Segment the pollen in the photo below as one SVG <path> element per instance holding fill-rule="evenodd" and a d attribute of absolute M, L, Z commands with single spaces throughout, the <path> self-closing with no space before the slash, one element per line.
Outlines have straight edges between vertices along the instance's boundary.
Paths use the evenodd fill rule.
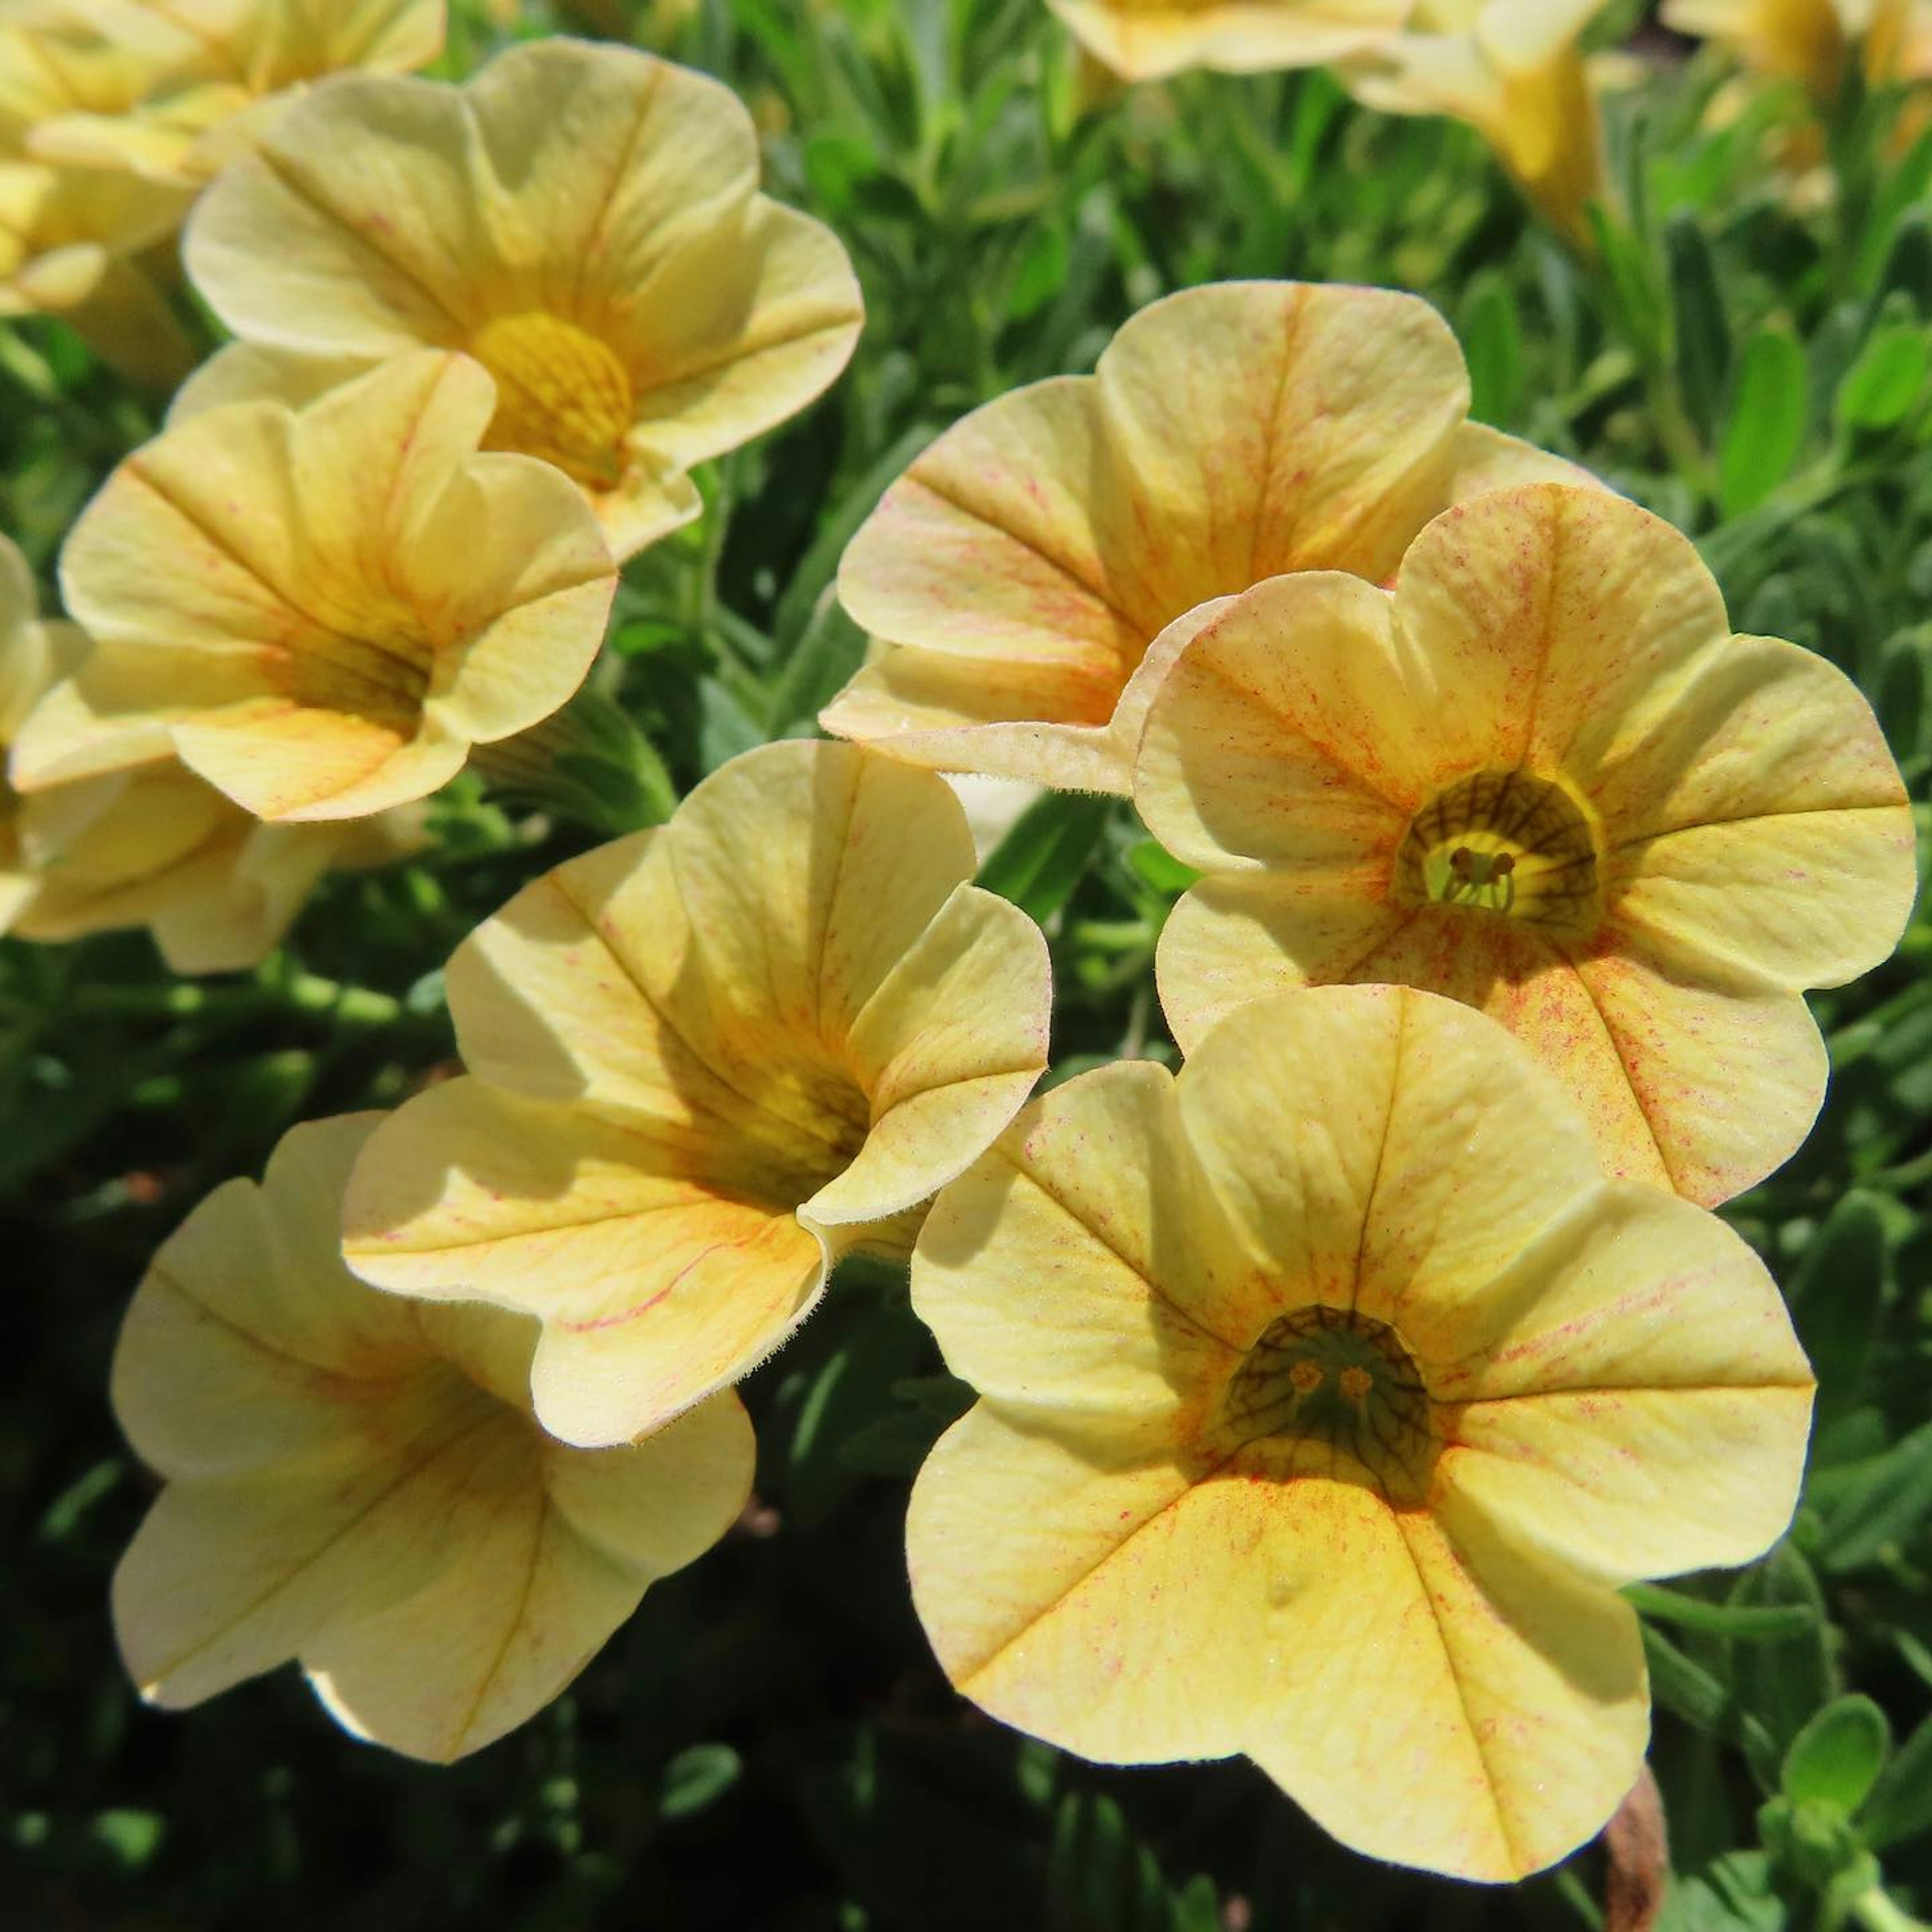
<path fill-rule="evenodd" d="M 1600 914 L 1600 841 L 1590 809 L 1562 779 L 1517 770 L 1486 770 L 1468 774 L 1436 794 L 1414 816 L 1398 850 L 1392 891 L 1399 902 L 1416 907 L 1438 903 L 1513 918 L 1568 935 L 1582 936 L 1594 928 Z"/>
<path fill-rule="evenodd" d="M 614 490 L 621 482 L 627 465 L 624 444 L 634 420 L 634 392 L 630 375 L 610 346 L 572 322 L 542 310 L 496 316 L 477 331 L 468 345 L 469 352 L 488 368 L 499 386 L 498 407 L 485 439 L 485 448 L 528 454 L 551 463 L 589 489 Z"/>

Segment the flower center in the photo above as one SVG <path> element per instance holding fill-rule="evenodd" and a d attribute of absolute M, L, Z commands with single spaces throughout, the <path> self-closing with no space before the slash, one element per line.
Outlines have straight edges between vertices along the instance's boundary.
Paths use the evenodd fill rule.
<path fill-rule="evenodd" d="M 1438 1446 L 1427 1389 L 1411 1354 L 1393 1328 L 1370 1317 L 1316 1304 L 1276 1318 L 1249 1349 L 1225 1390 L 1214 1432 L 1226 1446 L 1276 1477 L 1317 1474 L 1367 1483 L 1400 1505 L 1420 1502 L 1425 1496 Z"/>
<path fill-rule="evenodd" d="M 495 317 L 476 332 L 468 351 L 488 368 L 499 386 L 498 408 L 484 439 L 484 447 L 530 454 L 551 463 L 589 489 L 612 490 L 622 482 L 626 465 L 623 443 L 632 425 L 634 398 L 630 379 L 622 364 L 605 344 L 568 322 L 540 310 Z"/>
<path fill-rule="evenodd" d="M 1471 774 L 1436 794 L 1414 817 L 1397 852 L 1393 889 L 1398 900 L 1409 905 L 1454 904 L 1504 915 L 1569 934 L 1582 935 L 1594 928 L 1600 909 L 1598 883 L 1600 849 L 1588 808 L 1561 779 L 1541 778 L 1520 770 L 1485 770 Z"/>

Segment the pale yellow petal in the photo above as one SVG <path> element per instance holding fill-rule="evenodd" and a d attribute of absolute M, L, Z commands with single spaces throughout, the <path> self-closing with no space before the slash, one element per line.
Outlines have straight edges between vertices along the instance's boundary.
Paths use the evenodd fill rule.
<path fill-rule="evenodd" d="M 1466 1505 L 1394 1514 L 1352 1489 L 1345 1496 L 1358 1532 L 1346 1540 L 1331 1527 L 1318 1555 L 1308 1550 L 1292 1502 L 1283 1507 L 1268 1552 L 1287 1572 L 1284 1612 L 1301 1671 L 1292 1700 L 1252 1719 L 1244 1748 L 1328 1832 L 1367 1855 L 1472 1880 L 1511 1881 L 1545 1868 L 1597 1834 L 1636 1779 L 1648 1736 L 1648 1688 L 1636 1617 L 1620 1600 L 1493 1528 Z M 1283 1493 L 1290 1499 L 1310 1488 L 1341 1486 L 1294 1484 Z"/>
<path fill-rule="evenodd" d="M 444 1574 L 408 1600 L 304 1646 L 302 1659 L 326 1706 L 346 1726 L 411 1755 L 443 1762 L 479 1748 L 524 1721 L 558 1695 L 634 1609 L 649 1584 L 692 1562 L 718 1540 L 741 1510 L 752 1480 L 754 1448 L 749 1422 L 736 1396 L 727 1391 L 640 1443 L 586 1451 L 532 1441 L 526 1472 Z"/>
<path fill-rule="evenodd" d="M 890 489 L 844 553 L 838 574 L 839 598 L 859 626 L 884 640 L 980 660 L 992 658 L 1112 680 L 1114 687 L 1075 722 L 1103 722 L 1132 662 L 1172 612 L 1137 598 L 1117 538 L 1132 514 L 1123 482 L 1116 476 L 1093 382 L 1061 377 L 1012 392 L 980 408 L 940 437 Z M 992 684 L 1000 674 L 976 664 L 975 677 Z"/>
<path fill-rule="evenodd" d="M 1654 963 L 1634 950 L 1576 957 L 1574 970 L 1594 1006 L 1644 1124 L 1620 1155 L 1606 1148 L 1612 1171 L 1647 1180 L 1650 1142 L 1676 1192 L 1707 1207 L 1728 1200 L 1775 1170 L 1796 1152 L 1810 1130 L 1824 1096 L 1829 1064 L 1822 1040 L 1801 994 L 1678 977 L 1667 963 Z"/>
<path fill-rule="evenodd" d="M 579 1109 L 522 1100 L 468 1078 L 418 1095 L 379 1130 L 352 1178 L 344 1208 L 344 1255 L 363 1278 L 407 1294 L 458 1300 L 478 1297 L 540 1316 L 545 1324 L 532 1371 L 532 1395 L 539 1420 L 562 1440 L 591 1446 L 628 1440 L 667 1420 L 746 1372 L 788 1336 L 821 1292 L 826 1264 L 824 1247 L 784 1207 L 761 1204 L 694 1171 L 686 1148 Z"/>
<path fill-rule="evenodd" d="M 1519 488 L 1537 483 L 1554 482 L 1581 488 L 1608 488 L 1582 466 L 1543 451 L 1530 443 L 1480 423 L 1468 422 L 1458 431 L 1453 446 L 1454 468 L 1444 503 L 1448 508 L 1490 490 Z"/>
<path fill-rule="evenodd" d="M 1588 794 L 1600 772 L 1616 769 L 1663 723 L 1706 658 L 1728 648 L 1730 630 L 1719 589 L 1689 540 L 1649 512 L 1609 492 L 1542 484 L 1480 495 L 1436 518 L 1404 558 L 1396 590 L 1397 620 L 1414 650 L 1410 686 L 1450 771 L 1516 766 L 1563 770 Z"/>
<path fill-rule="evenodd" d="M 871 1102 L 872 1118 L 862 1148 L 850 1166 L 805 1202 L 800 1211 L 820 1227 L 884 1220 L 931 1197 L 995 1138 L 1023 1103 L 1048 1062 L 1052 973 L 1044 936 L 1030 917 L 1010 902 L 973 886 L 958 886 L 866 999 L 850 1024 L 850 1048 Z"/>
<path fill-rule="evenodd" d="M 1108 721 L 1116 692 L 1116 664 L 1110 656 L 1090 664 L 1030 664 L 1012 659 L 995 666 L 962 652 L 894 646 L 860 670 L 819 716 L 823 728 L 834 735 L 872 746 L 908 763 L 944 770 L 1008 776 L 1060 789 L 1126 793 L 1130 766 Z"/>
<path fill-rule="evenodd" d="M 1266 1600 L 1242 1502 L 1161 1454 L 1076 1446 L 1030 1429 L 982 1402 L 939 1440 L 915 1480 L 907 1522 L 907 1560 L 915 1606 L 942 1667 L 960 1690 L 997 1717 L 1049 1742 L 1106 1762 L 1142 1762 L 1232 1754 L 1245 1714 L 1270 1684 L 1276 1659 L 1265 1636 Z M 1203 1626 L 1217 1631 L 1217 1642 L 1202 1642 Z"/>
<path fill-rule="evenodd" d="M 1393 571 L 1415 532 L 1442 500 L 1454 436 L 1467 410 L 1469 390 L 1460 350 L 1446 324 L 1428 304 L 1396 292 L 1336 286 L 1256 282 L 1214 284 L 1169 297 L 1140 311 L 1109 346 L 1096 370 L 1113 462 L 1130 489 L 1136 524 L 1118 531 L 1114 570 L 1144 586 L 1164 624 L 1196 604 L 1288 571 L 1343 569 L 1379 582 Z"/>
<path fill-rule="evenodd" d="M 1430 1298 L 1445 1346 L 1460 1329 L 1466 1354 L 1431 1365 L 1430 1379 L 1449 1442 L 1437 1480 L 1571 1563 L 1612 1582 L 1747 1561 L 1762 1553 L 1787 1527 L 1802 1475 L 1812 1399 L 1811 1375 L 1774 1282 L 1745 1243 L 1714 1217 L 1647 1188 L 1618 1184 L 1590 1188 L 1476 1294 Z"/>
<path fill-rule="evenodd" d="M 1271 580 L 1226 602 L 1184 647 L 1153 694 L 1135 764 L 1136 808 L 1163 845 L 1188 864 L 1220 869 L 1269 866 L 1318 873 L 1382 862 L 1392 870 L 1396 849 L 1439 767 L 1430 717 L 1411 696 L 1414 675 L 1386 594 L 1356 578 L 1334 572 L 1306 572 Z"/>
<path fill-rule="evenodd" d="M 1249 1342 L 1246 1268 L 1186 1142 L 1170 1074 L 1152 1063 L 1124 1061 L 1076 1078 L 1029 1105 L 1003 1139 L 937 1199 L 922 1228 L 912 1269 L 913 1305 L 937 1335 L 951 1369 L 1008 1412 L 1080 1419 L 1111 1441 L 1172 1444 L 1197 1414 L 1210 1376 Z"/>
<path fill-rule="evenodd" d="M 1215 0 L 1143 4 L 1142 0 L 1051 0 L 1055 11 L 1094 56 L 1126 79 L 1156 80 L 1196 66 L 1238 73 L 1317 66 L 1379 43 L 1402 26 L 1412 0 Z"/>
<path fill-rule="evenodd" d="M 1178 1084 L 1181 1118 L 1210 1184 L 1245 1237 L 1259 1288 L 1236 1340 L 1244 1347 L 1282 1310 L 1316 1304 L 1354 1310 L 1397 1328 L 1424 1360 L 1457 1348 L 1464 1294 L 1487 1280 L 1600 1176 L 1586 1124 L 1562 1088 L 1493 1022 L 1454 1001 L 1397 987 L 1323 988 L 1282 995 L 1239 1010 L 1192 1052 Z"/>
<path fill-rule="evenodd" d="M 166 419 L 170 427 L 208 410 L 235 403 L 272 401 L 298 409 L 367 370 L 373 364 L 368 357 L 308 356 L 248 343 L 230 342 L 205 362 L 173 396 Z"/>
<path fill-rule="evenodd" d="M 708 970 L 712 1002 L 755 1027 L 845 1036 L 867 1001 L 975 865 L 970 832 L 957 799 L 937 776 L 846 746 L 797 741 L 762 747 L 733 760 L 694 790 L 680 808 L 668 836 L 679 892 Z"/>
<path fill-rule="evenodd" d="M 622 283 L 608 298 L 610 335 L 634 370 L 638 438 L 679 464 L 692 464 L 742 444 L 798 412 L 831 385 L 849 360 L 862 324 L 862 299 L 850 260 L 838 238 L 820 223 L 759 195 L 692 239 L 658 268 Z"/>

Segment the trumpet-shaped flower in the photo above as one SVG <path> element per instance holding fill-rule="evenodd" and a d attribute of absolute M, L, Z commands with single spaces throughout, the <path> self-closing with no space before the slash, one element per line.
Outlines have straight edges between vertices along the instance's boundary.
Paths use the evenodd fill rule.
<path fill-rule="evenodd" d="M 1043 939 L 1018 908 L 969 884 L 975 861 L 964 812 L 941 778 L 850 747 L 790 742 L 744 754 L 696 789 L 663 829 L 632 836 L 566 863 L 526 889 L 458 950 L 447 976 L 451 1009 L 470 1074 L 412 1099 L 375 1136 L 348 1192 L 345 1253 L 364 1279 L 410 1294 L 495 1300 L 543 1318 L 532 1378 L 537 1414 L 564 1440 L 596 1444 L 655 1426 L 748 1372 L 810 1312 L 837 1254 L 860 1244 L 905 1247 L 917 1210 L 1005 1127 L 1046 1064 L 1050 986 Z"/>
<path fill-rule="evenodd" d="M 1466 122 L 1483 136 L 1533 204 L 1558 231 L 1580 245 L 1590 241 L 1586 207 L 1604 193 L 1604 172 L 1599 117 L 1579 38 L 1607 0 L 1419 0 L 1411 22 L 1414 31 L 1379 46 L 1344 69 L 1342 76 L 1360 100 L 1384 112 L 1448 116 Z"/>
<path fill-rule="evenodd" d="M 1932 76 L 1932 6 L 1925 0 L 1666 0 L 1661 14 L 1665 23 L 1680 32 L 1704 37 L 1726 47 L 1750 70 L 1768 77 L 1797 81 L 1818 101 L 1828 103 L 1838 94 L 1855 50 L 1868 82 L 1876 85 L 1910 82 Z"/>
<path fill-rule="evenodd" d="M 933 1206 L 914 1257 L 913 1300 L 980 1402 L 940 1441 L 916 1480 L 907 1531 L 915 1605 L 951 1681 L 992 1714 L 1064 1748 L 1108 1763 L 1248 1755 L 1336 1838 L 1374 1856 L 1477 1880 L 1514 1880 L 1561 1857 L 1603 1825 L 1638 1774 L 1646 1741 L 1648 1696 L 1636 1622 L 1616 1586 L 1756 1556 L 1783 1531 L 1796 1500 L 1809 1422 L 1811 1378 L 1774 1282 L 1746 1245 L 1713 1216 L 1651 1189 L 1606 1180 L 1560 1086 L 1490 1020 L 1428 994 L 1383 986 L 1292 993 L 1246 1009 L 1212 1034 L 1177 1077 L 1150 1063 L 1117 1062 L 1046 1094 Z"/>
<path fill-rule="evenodd" d="M 241 969 L 257 964 L 278 941 L 324 871 L 386 863 L 418 842 L 412 815 L 402 811 L 355 823 L 294 826 L 263 826 L 170 756 L 164 734 L 128 769 L 55 787 L 23 801 L 0 776 L 0 931 L 38 940 L 62 940 L 109 929 L 147 925 L 170 969 L 186 974 Z M 40 622 L 31 573 L 17 549 L 0 537 L 0 751 L 47 688 L 84 657 L 86 641 L 75 626 Z"/>
<path fill-rule="evenodd" d="M 704 76 L 632 50 L 551 38 L 507 51 L 464 88 L 392 76 L 342 80 L 296 104 L 260 138 L 259 152 L 226 170 L 196 211 L 186 248 L 192 279 L 249 351 L 247 379 L 284 395 L 313 384 L 314 364 L 368 363 L 424 344 L 465 351 L 490 370 L 499 390 L 487 445 L 541 457 L 569 474 L 589 496 L 620 557 L 692 519 L 701 507 L 686 470 L 772 427 L 814 399 L 844 368 L 862 323 L 860 296 L 845 253 L 829 230 L 757 193 L 758 151 L 751 119 L 730 92 Z"/>
<path fill-rule="evenodd" d="M 1374 45 L 1400 29 L 1412 10 L 1414 0 L 1048 0 L 1083 46 L 1110 70 L 1130 80 L 1156 80 L 1197 66 L 1240 73 L 1320 65 Z"/>
<path fill-rule="evenodd" d="M 1251 282 L 1192 289 L 1150 305 L 1124 326 L 1090 377 L 1052 378 L 986 404 L 940 437 L 891 488 L 844 553 L 838 578 L 841 600 L 882 649 L 821 716 L 826 729 L 920 764 L 1019 777 L 1057 787 L 1125 794 L 1148 695 L 1185 633 L 1174 620 L 1280 572 L 1336 568 L 1383 580 L 1424 522 L 1454 500 L 1501 482 L 1583 473 L 1467 419 L 1469 385 L 1459 346 L 1438 314 L 1420 299 L 1385 290 Z"/>
<path fill-rule="evenodd" d="M 420 351 L 396 359 L 297 410 L 265 401 L 208 410 L 173 426 L 123 464 L 79 521 L 62 559 L 66 603 L 95 642 L 80 670 L 51 692 L 22 726 L 14 748 L 14 782 L 22 791 L 116 769 L 152 752 L 159 733 L 188 767 L 256 817 L 271 820 L 355 818 L 427 795 L 460 768 L 471 744 L 508 736 L 550 714 L 576 690 L 599 647 L 616 573 L 595 520 L 567 478 L 530 457 L 477 452 L 497 406 L 497 389 L 482 367 L 464 356 Z"/>
<path fill-rule="evenodd" d="M 377 1116 L 363 1114 L 296 1126 L 274 1152 L 262 1184 L 233 1180 L 205 1200 L 160 1251 L 130 1305 L 113 1364 L 112 1402 L 134 1450 L 166 1482 L 114 1577 L 114 1621 L 124 1659 L 145 1698 L 171 1708 L 195 1704 L 244 1678 L 298 1660 L 331 1714 L 350 1730 L 415 1756 L 444 1762 L 481 1748 L 531 1716 L 565 1689 L 655 1581 L 692 1562 L 721 1538 L 744 1505 L 753 1468 L 752 1429 L 729 1391 L 646 1440 L 585 1451 L 547 1437 L 530 1415 L 528 1373 L 536 1324 L 500 1309 L 414 1304 L 370 1291 L 341 1266 L 337 1218 L 345 1177 Z"/>
<path fill-rule="evenodd" d="M 1417 539 L 1390 594 L 1336 575 L 1276 580 L 1224 606 L 1191 641 L 1152 703 L 1136 772 L 1136 803 L 1168 850 L 1209 874 L 1183 898 L 1162 933 L 1156 968 L 1166 1016 L 1185 1050 L 1232 1007 L 1290 986 L 1379 980 L 1441 992 L 1483 1009 L 1522 1037 L 1581 1100 L 1611 1168 L 1712 1204 L 1762 1178 L 1800 1144 L 1824 1093 L 1826 1054 L 1800 989 L 1845 982 L 1884 958 L 1908 918 L 1915 888 L 1912 829 L 1904 785 L 1871 710 L 1849 680 L 1823 659 L 1785 641 L 1731 635 L 1720 591 L 1689 541 L 1641 508 L 1606 493 L 1544 484 L 1492 494 L 1444 514 Z"/>
<path fill-rule="evenodd" d="M 198 188 L 259 136 L 291 91 L 344 70 L 403 73 L 431 62 L 442 51 L 446 23 L 444 0 L 64 0 L 69 47 L 78 39 L 93 71 L 117 62 L 119 98 L 104 101 L 77 98 L 66 110 L 40 115 L 29 144 L 41 155 L 94 166 L 124 169 L 151 178 Z M 145 68 L 146 82 L 130 94 L 125 81 Z"/>

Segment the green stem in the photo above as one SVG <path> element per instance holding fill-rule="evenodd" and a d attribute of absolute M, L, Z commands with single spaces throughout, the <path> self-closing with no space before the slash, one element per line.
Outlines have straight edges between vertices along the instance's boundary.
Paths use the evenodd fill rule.
<path fill-rule="evenodd" d="M 81 987 L 73 997 L 73 1010 L 86 1017 L 162 1019 L 209 1018 L 232 1021 L 279 1011 L 327 1016 L 356 1027 L 392 1025 L 405 1016 L 402 1002 L 390 995 L 304 972 L 283 979 L 238 986 L 208 986 L 191 982 L 150 986 Z"/>
<path fill-rule="evenodd" d="M 1868 1932 L 1932 1932 L 1932 1928 L 1898 1906 L 1881 1886 L 1875 1885 L 1846 1901 L 1850 1913 Z"/>

